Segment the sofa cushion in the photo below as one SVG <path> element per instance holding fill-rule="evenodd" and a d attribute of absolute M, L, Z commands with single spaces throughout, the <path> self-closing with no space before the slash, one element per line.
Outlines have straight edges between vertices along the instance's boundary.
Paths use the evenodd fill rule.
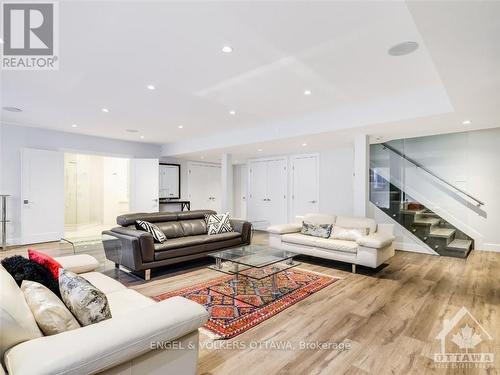
<path fill-rule="evenodd" d="M 67 256 L 57 257 L 53 258 L 58 261 L 62 266 L 65 270 L 73 272 L 79 274 L 79 273 L 90 272 L 95 270 L 99 267 L 99 263 L 96 258 L 90 255 L 86 254 L 79 254 Z"/>
<path fill-rule="evenodd" d="M 101 273 L 97 272 L 90 272 L 84 273 L 79 275 L 88 281 L 97 288 L 105 294 L 106 294 L 121 290 L 125 290 L 127 288 L 123 284 Z"/>
<path fill-rule="evenodd" d="M 205 221 L 203 217 L 203 219 L 196 219 L 179 221 L 183 229 L 184 235 L 187 236 L 202 235 L 207 233 L 207 226 Z"/>
<path fill-rule="evenodd" d="M 109 304 L 112 316 L 115 318 L 128 312 L 155 304 L 156 302 L 149 298 L 139 293 L 134 290 L 125 288 L 125 289 L 117 291 L 107 294 L 107 297 Z"/>
<path fill-rule="evenodd" d="M 325 238 L 329 238 L 332 230 L 333 224 L 315 224 L 309 223 L 304 221 L 302 225 L 301 232 L 301 233 L 305 235 L 309 235 L 314 237 Z"/>
<path fill-rule="evenodd" d="M 288 233 L 290 234 L 285 234 L 281 237 L 283 242 L 309 246 L 315 246 L 315 242 L 318 238 L 306 235 L 299 233 Z"/>
<path fill-rule="evenodd" d="M 154 244 L 155 252 L 160 251 L 171 250 L 185 247 L 194 246 L 207 243 L 223 241 L 226 240 L 240 237 L 242 235 L 238 232 L 227 232 L 229 233 L 224 233 L 212 235 L 206 235 L 208 234 L 171 239 L 162 244 Z"/>
<path fill-rule="evenodd" d="M 229 214 L 228 212 L 223 214 L 209 214 L 205 215 L 205 219 L 207 226 L 207 234 L 210 235 L 220 234 L 230 232 L 234 232 L 230 222 Z"/>
<path fill-rule="evenodd" d="M 331 234 L 332 239 L 348 241 L 355 241 L 360 238 L 367 235 L 369 231 L 369 228 L 346 228 L 338 226 L 335 226 Z"/>
<path fill-rule="evenodd" d="M 325 239 L 321 238 L 317 238 L 316 243 L 316 247 L 324 249 L 352 253 L 357 253 L 358 248 L 358 244 L 353 241 L 347 241 L 331 239 L 332 238 Z"/>
<path fill-rule="evenodd" d="M 383 248 L 391 244 L 396 238 L 392 235 L 381 233 L 374 233 L 367 236 L 364 236 L 358 239 L 357 242 L 360 246 L 379 249 Z"/>
<path fill-rule="evenodd" d="M 166 236 L 169 240 L 173 238 L 183 237 L 185 236 L 183 228 L 180 222 L 176 221 L 171 221 L 169 222 L 159 222 L 155 224 L 159 227 L 159 228 Z"/>
<path fill-rule="evenodd" d="M 24 295 L 26 301 L 31 310 L 36 321 L 45 336 L 52 335 L 75 329 L 80 328 L 80 325 L 75 318 L 61 300 L 51 291 L 40 283 L 24 280 L 21 285 L 21 289 Z"/>
<path fill-rule="evenodd" d="M 26 301 L 23 294 L 13 277 L 0 265 L 0 335 L 0 358 L 3 358 L 4 352 L 16 345 L 22 342 L 43 336 Z"/>
<path fill-rule="evenodd" d="M 140 220 L 136 220 L 135 224 L 135 228 L 138 230 L 146 231 L 152 235 L 155 242 L 160 243 L 161 243 L 165 242 L 167 238 L 163 232 L 161 231 L 159 227 L 152 223 L 145 221 Z"/>
<path fill-rule="evenodd" d="M 312 213 L 304 215 L 303 220 L 304 221 L 315 224 L 335 224 L 336 219 L 335 215 L 322 214 L 318 213 Z"/>
<path fill-rule="evenodd" d="M 43 266 L 48 269 L 52 274 L 55 279 L 58 280 L 59 274 L 59 268 L 63 268 L 61 264 L 56 260 L 50 256 L 44 253 L 37 251 L 33 249 L 28 249 L 28 258 L 33 261 Z"/>
<path fill-rule="evenodd" d="M 111 314 L 108 302 L 105 294 L 84 278 L 64 269 L 60 269 L 59 282 L 62 300 L 83 327 L 89 325 L 111 318 Z"/>
<path fill-rule="evenodd" d="M 369 233 L 374 233 L 376 230 L 376 223 L 374 219 L 368 218 L 358 217 L 342 216 L 338 216 L 336 220 L 335 225 L 345 228 L 369 228 Z"/>

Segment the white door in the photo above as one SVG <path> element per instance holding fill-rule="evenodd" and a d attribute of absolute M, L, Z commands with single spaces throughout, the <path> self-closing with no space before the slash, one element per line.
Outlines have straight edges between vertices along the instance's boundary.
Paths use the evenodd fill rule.
<path fill-rule="evenodd" d="M 159 159 L 130 159 L 130 212 L 159 212 Z"/>
<path fill-rule="evenodd" d="M 249 163 L 248 186 L 249 190 L 248 195 L 247 213 L 249 218 L 253 223 L 254 227 L 258 229 L 263 229 L 269 225 L 267 208 L 268 208 L 267 200 L 268 196 L 267 182 L 268 176 L 268 165 L 267 161 L 252 161 Z"/>
<path fill-rule="evenodd" d="M 220 165 L 205 163 L 190 162 L 188 165 L 188 194 L 192 210 L 210 209 L 220 213 L 221 207 L 221 169 Z"/>
<path fill-rule="evenodd" d="M 288 217 L 287 212 L 287 163 L 286 159 L 278 159 L 268 161 L 268 183 L 267 190 L 268 188 L 267 201 L 267 215 L 270 225 L 283 224 L 288 222 L 287 217 Z"/>
<path fill-rule="evenodd" d="M 31 149 L 23 149 L 21 155 L 21 182 L 22 190 L 21 203 L 22 207 L 21 222 L 22 243 L 27 244 L 60 240 L 63 236 L 64 230 L 64 206 L 65 202 L 64 187 L 64 156 L 63 152 Z"/>
<path fill-rule="evenodd" d="M 292 191 L 291 218 L 293 222 L 296 216 L 301 216 L 308 213 L 314 213 L 319 211 L 319 155 L 316 154 L 312 155 L 298 155 L 292 157 Z"/>

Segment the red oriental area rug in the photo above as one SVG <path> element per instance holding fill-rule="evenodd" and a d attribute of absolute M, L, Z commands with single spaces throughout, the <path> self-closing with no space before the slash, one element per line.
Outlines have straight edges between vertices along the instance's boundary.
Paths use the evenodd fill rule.
<path fill-rule="evenodd" d="M 175 296 L 182 296 L 203 305 L 210 314 L 209 321 L 203 326 L 218 339 L 229 339 L 242 333 L 338 280 L 339 278 L 294 268 L 287 270 L 278 274 L 278 291 L 284 295 L 269 303 L 271 299 L 271 278 L 266 278 L 262 280 L 250 280 L 242 277 L 237 284 L 232 283 L 233 276 L 224 276 L 189 287 L 155 296 L 155 300 L 160 301 Z M 224 295 L 216 291 L 224 291 Z"/>

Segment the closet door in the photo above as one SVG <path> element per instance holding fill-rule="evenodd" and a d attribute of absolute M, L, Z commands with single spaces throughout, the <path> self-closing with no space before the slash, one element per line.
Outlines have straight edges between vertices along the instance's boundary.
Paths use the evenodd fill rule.
<path fill-rule="evenodd" d="M 192 163 L 188 163 L 188 194 L 192 210 L 205 209 L 210 209 L 220 212 L 221 194 L 221 168 L 219 165 L 203 163 L 190 162 Z"/>
<path fill-rule="evenodd" d="M 267 161 L 251 161 L 249 164 L 249 189 L 247 210 L 248 218 L 253 221 L 261 221 L 268 220 L 267 206 L 267 193 L 268 165 Z M 257 224 L 256 222 L 256 228 L 262 229 Z"/>
<path fill-rule="evenodd" d="M 268 160 L 267 197 L 267 218 L 271 225 L 288 223 L 287 216 L 287 163 L 286 159 Z"/>
<path fill-rule="evenodd" d="M 291 220 L 293 221 L 296 216 L 301 216 L 308 213 L 316 213 L 319 209 L 319 155 L 315 154 L 310 154 L 306 155 L 299 155 L 291 157 L 292 169 L 292 189 Z"/>

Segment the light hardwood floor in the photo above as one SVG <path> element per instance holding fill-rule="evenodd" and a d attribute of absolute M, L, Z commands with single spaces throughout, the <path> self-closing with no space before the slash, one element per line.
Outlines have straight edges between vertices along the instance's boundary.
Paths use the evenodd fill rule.
<path fill-rule="evenodd" d="M 302 263 L 301 268 L 339 277 L 340 280 L 231 340 L 213 342 L 207 335 L 201 334 L 202 347 L 199 362 L 199 374 L 442 374 L 500 374 L 500 253 L 473 251 L 466 260 L 398 251 L 385 267 L 375 270 L 359 267 L 357 275 L 350 273 L 350 265 L 305 257 L 299 259 Z M 492 369 L 435 368 L 432 354 L 439 351 L 439 341 L 435 339 L 443 324 L 443 319 L 450 319 L 464 305 L 481 323 L 493 339 L 487 343 L 496 356 Z M 147 296 L 156 295 L 217 277 L 217 273 L 206 268 L 208 261 L 201 261 L 178 267 L 173 267 L 154 273 L 151 282 L 145 282 L 120 270 L 115 270 L 111 264 L 106 264 L 102 271 Z M 350 349 L 345 351 L 300 349 L 301 342 L 312 344 L 317 342 L 332 343 L 349 343 Z M 70 252 L 66 245 L 52 243 L 35 246 L 57 256 Z M 25 254 L 27 248 L 21 247 L 2 253 L 0 258 L 16 253 Z M 256 234 L 254 242 L 267 243 L 266 234 Z"/>

